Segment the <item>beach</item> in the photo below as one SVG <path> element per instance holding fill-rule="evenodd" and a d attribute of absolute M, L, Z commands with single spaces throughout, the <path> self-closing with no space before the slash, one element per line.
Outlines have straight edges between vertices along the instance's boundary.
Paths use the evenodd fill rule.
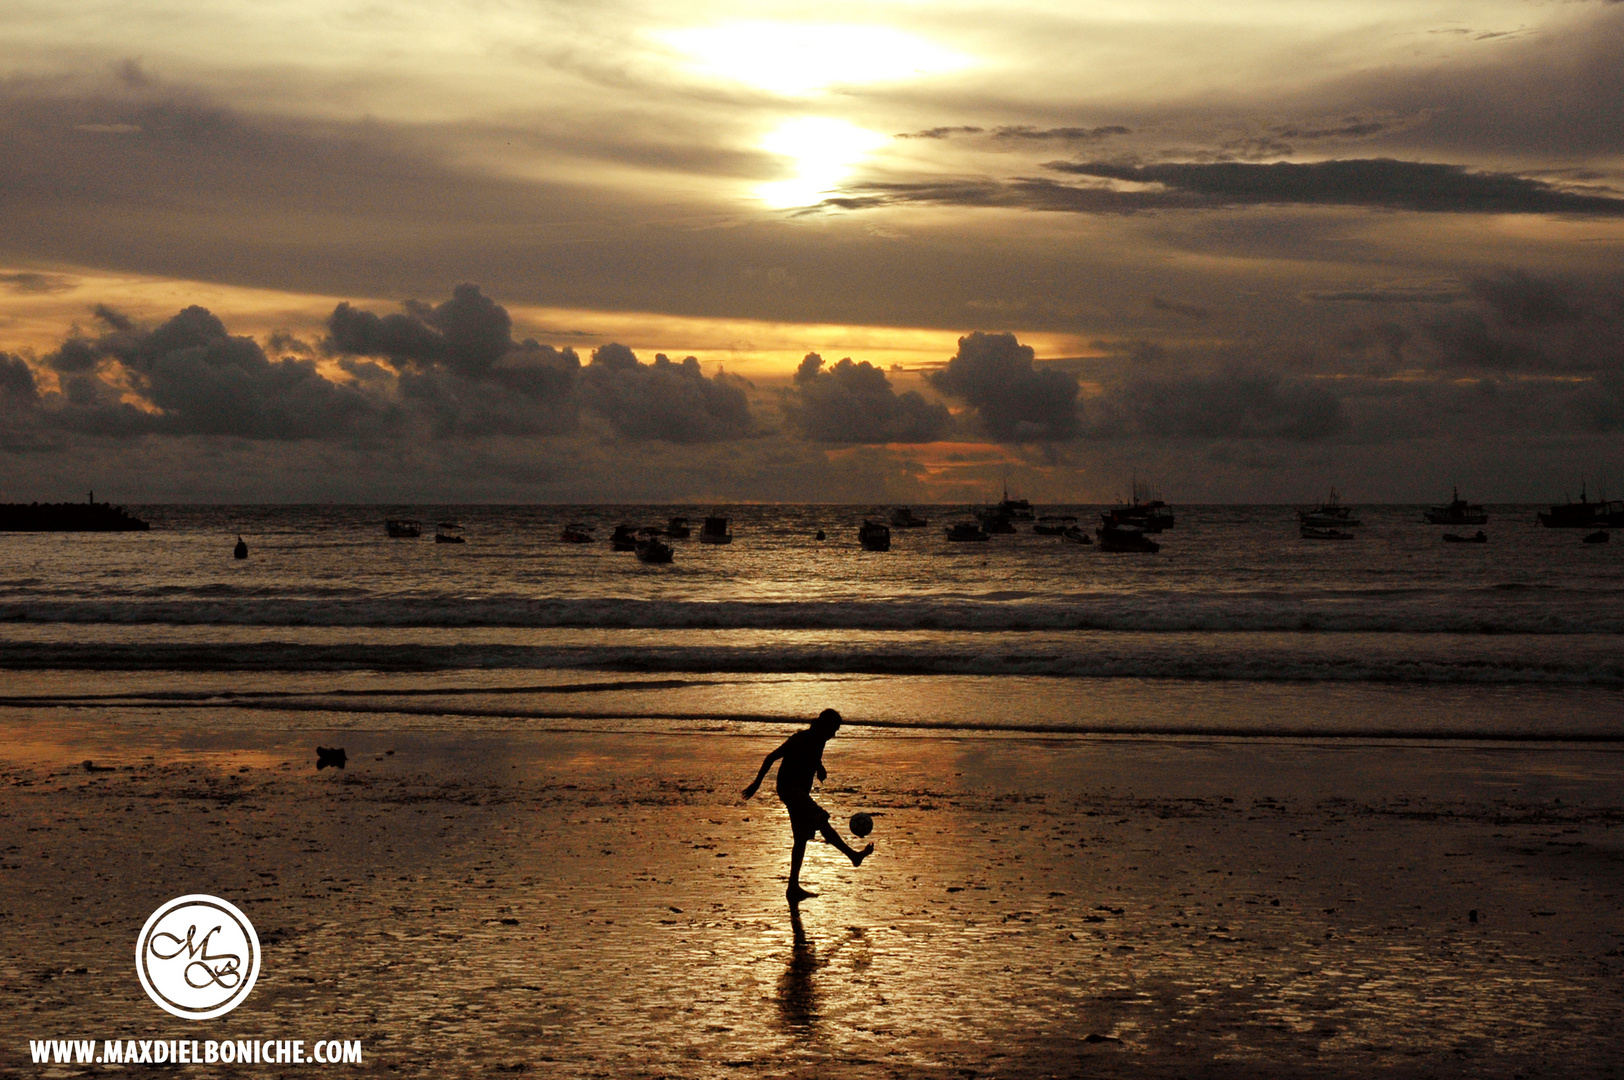
<path fill-rule="evenodd" d="M 1623 1011 L 1624 757 L 1612 745 L 984 734 L 848 727 L 829 747 L 819 798 L 839 823 L 859 808 L 876 814 L 875 855 L 859 869 L 814 843 L 803 877 L 821 895 L 792 914 L 783 897 L 789 841 L 787 816 L 769 791 L 746 803 L 739 791 L 790 725 L 666 725 L 664 730 L 498 727 L 472 732 L 430 724 L 324 727 L 301 713 L 186 728 L 20 709 L 7 712 L 0 756 L 4 1075 L 69 1075 L 28 1063 L 26 1039 L 361 1039 L 364 1074 L 458 1076 L 511 1071 L 550 1076 L 1615 1076 Z M 132 972 L 132 945 L 146 915 L 168 898 L 196 891 L 230 898 L 256 923 L 265 955 L 259 983 L 241 1008 L 205 1025 L 170 1019 L 149 1006 Z M 345 745 L 348 768 L 316 770 L 315 745 Z"/>

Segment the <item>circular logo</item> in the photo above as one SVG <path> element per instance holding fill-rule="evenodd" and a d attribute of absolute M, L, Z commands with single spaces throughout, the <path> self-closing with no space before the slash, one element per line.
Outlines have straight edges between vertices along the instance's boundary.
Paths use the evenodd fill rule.
<path fill-rule="evenodd" d="M 261 963 L 260 946 L 254 927 L 245 915 L 231 903 L 209 895 L 191 894 L 168 901 L 152 913 L 139 935 L 136 948 L 136 967 L 141 984 L 156 1005 L 177 1017 L 202 1020 L 224 1015 L 244 1001 L 255 983 Z"/>

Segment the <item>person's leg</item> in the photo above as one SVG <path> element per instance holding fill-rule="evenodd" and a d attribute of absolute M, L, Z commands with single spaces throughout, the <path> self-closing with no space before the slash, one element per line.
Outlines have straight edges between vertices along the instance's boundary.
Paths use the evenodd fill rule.
<path fill-rule="evenodd" d="M 788 886 L 786 894 L 791 903 L 795 903 L 802 899 L 814 897 L 817 895 L 801 887 L 799 883 L 799 874 L 804 857 L 806 841 L 802 836 L 797 835 L 794 840 Z"/>
<path fill-rule="evenodd" d="M 860 866 L 863 860 L 874 851 L 874 845 L 870 843 L 860 851 L 854 849 L 845 842 L 827 821 L 820 825 L 819 830 L 826 840 L 849 858 L 855 866 Z"/>

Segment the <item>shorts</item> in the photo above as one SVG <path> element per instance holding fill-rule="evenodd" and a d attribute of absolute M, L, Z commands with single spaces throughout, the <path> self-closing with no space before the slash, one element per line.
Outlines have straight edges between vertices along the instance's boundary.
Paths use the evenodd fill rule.
<path fill-rule="evenodd" d="M 812 840 L 830 819 L 829 813 L 815 802 L 809 794 L 793 795 L 780 794 L 791 818 L 793 835 L 796 840 Z"/>

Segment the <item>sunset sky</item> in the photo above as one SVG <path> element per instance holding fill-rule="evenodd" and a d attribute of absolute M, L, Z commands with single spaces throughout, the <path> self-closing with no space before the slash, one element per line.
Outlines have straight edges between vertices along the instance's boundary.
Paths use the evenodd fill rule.
<path fill-rule="evenodd" d="M 0 500 L 109 497 L 119 501 L 985 501 L 1004 483 L 1037 501 L 1103 501 L 1148 476 L 1172 502 L 1316 500 L 1334 484 L 1352 501 L 1488 500 L 1551 501 L 1588 487 L 1624 491 L 1624 3 L 1601 0 L 1203 0 L 663 4 L 486 0 L 253 4 L 238 0 L 12 0 L 0 28 Z"/>

